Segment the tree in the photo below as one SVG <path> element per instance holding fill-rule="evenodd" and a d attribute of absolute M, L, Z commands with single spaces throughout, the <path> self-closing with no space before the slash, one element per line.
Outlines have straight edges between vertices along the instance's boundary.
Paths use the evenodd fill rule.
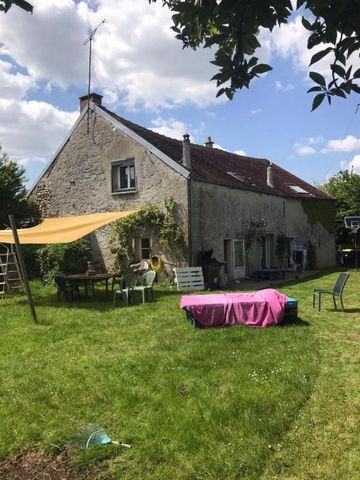
<path fill-rule="evenodd" d="M 33 6 L 28 2 L 24 0 L 0 0 L 0 11 L 2 11 L 5 13 L 11 8 L 13 4 L 17 5 L 18 6 L 26 11 L 33 12 Z"/>
<path fill-rule="evenodd" d="M 286 24 L 294 10 L 291 0 L 162 0 L 163 6 L 167 6 L 173 13 L 173 28 L 177 38 L 183 42 L 183 46 L 195 49 L 201 46 L 216 48 L 213 64 L 217 66 L 219 71 L 212 79 L 216 81 L 219 88 L 217 96 L 225 94 L 230 100 L 238 89 L 249 88 L 250 82 L 264 73 L 273 69 L 270 65 L 258 63 L 258 58 L 253 54 L 261 45 L 259 41 L 260 27 L 271 32 L 275 26 Z M 312 110 L 316 109 L 326 97 L 330 105 L 334 96 L 345 98 L 352 92 L 360 93 L 360 68 L 354 71 L 349 62 L 349 57 L 353 54 L 358 55 L 360 47 L 360 0 L 297 0 L 295 10 L 303 9 L 302 24 L 310 33 L 307 45 L 308 50 L 318 46 L 326 47 L 312 55 L 311 66 L 327 56 L 331 81 L 327 83 L 323 75 L 313 70 L 308 74 L 315 85 L 308 91 L 316 93 L 312 106 Z M 150 3 L 158 0 L 149 0 Z"/>
<path fill-rule="evenodd" d="M 337 200 L 336 225 L 336 240 L 338 244 L 351 244 L 352 238 L 350 234 L 350 230 L 347 230 L 344 225 L 344 216 L 360 215 L 360 176 L 352 171 L 344 170 L 331 177 L 327 182 L 318 187 L 336 198 Z"/>
<path fill-rule="evenodd" d="M 25 177 L 25 170 L 17 163 L 9 159 L 8 155 L 0 152 L 0 228 L 4 228 L 9 225 L 8 215 L 13 214 L 23 224 L 28 222 L 24 221 L 38 216 L 37 209 L 33 202 L 26 197 L 26 189 L 24 185 Z"/>

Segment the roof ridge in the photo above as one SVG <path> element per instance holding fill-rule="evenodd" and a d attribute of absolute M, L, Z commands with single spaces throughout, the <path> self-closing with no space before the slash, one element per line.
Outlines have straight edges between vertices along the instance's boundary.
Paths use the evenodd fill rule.
<path fill-rule="evenodd" d="M 99 107 L 117 119 L 121 122 L 124 122 L 125 125 L 130 124 L 136 127 L 137 128 L 143 129 L 171 141 L 182 142 L 181 140 L 170 137 L 154 131 L 149 128 L 143 126 L 122 117 L 108 109 L 102 105 L 101 106 L 97 106 Z"/>
<path fill-rule="evenodd" d="M 150 128 L 136 123 L 121 116 L 102 105 L 98 106 L 112 116 L 117 118 L 120 122 L 124 122 L 126 126 L 126 124 L 130 124 L 137 128 L 143 129 L 152 133 L 167 140 L 178 142 L 182 145 L 182 140 L 180 139 L 174 138 L 155 131 Z M 206 145 L 193 142 L 190 142 L 191 146 L 207 150 L 211 148 L 220 152 L 224 152 L 228 154 L 234 155 L 238 157 L 252 159 L 256 160 L 269 161 L 268 159 L 263 158 L 259 158 L 246 155 L 240 155 L 236 153 L 222 148 L 214 147 L 207 147 Z"/>
<path fill-rule="evenodd" d="M 192 163 L 191 168 L 184 167 L 194 179 L 205 182 L 245 190 L 251 190 L 255 192 L 291 198 L 307 198 L 332 199 L 329 195 L 275 163 L 265 158 L 259 158 L 242 155 L 222 149 L 199 144 L 191 143 L 192 153 Z M 101 105 L 97 107 L 157 149 L 159 153 L 161 152 L 172 162 L 183 168 L 182 160 L 182 140 L 172 138 L 135 123 L 122 117 Z M 274 167 L 274 186 L 268 186 L 267 181 L 267 168 L 270 164 Z M 292 183 L 302 187 L 307 192 L 296 192 L 288 186 Z M 245 183 L 238 177 L 242 176 L 250 181 Z"/>

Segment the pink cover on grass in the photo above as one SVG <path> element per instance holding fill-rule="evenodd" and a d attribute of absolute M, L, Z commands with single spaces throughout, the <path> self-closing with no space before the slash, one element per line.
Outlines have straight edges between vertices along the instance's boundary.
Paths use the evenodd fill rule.
<path fill-rule="evenodd" d="M 188 308 L 193 316 L 199 324 L 206 328 L 213 327 L 225 327 L 240 323 L 253 327 L 265 327 L 279 324 L 282 320 L 287 300 L 286 296 L 273 289 L 265 289 L 252 293 L 232 293 L 201 295 L 188 295 L 182 296 L 180 305 L 181 309 Z"/>

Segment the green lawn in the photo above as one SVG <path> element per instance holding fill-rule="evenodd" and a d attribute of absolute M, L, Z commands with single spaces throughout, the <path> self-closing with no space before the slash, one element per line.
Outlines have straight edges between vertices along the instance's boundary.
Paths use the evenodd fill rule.
<path fill-rule="evenodd" d="M 130 451 L 111 446 L 76 455 L 73 462 L 81 468 L 97 459 L 103 459 L 109 472 L 106 478 L 182 480 L 198 479 L 291 480 L 327 479 L 346 480 L 360 478 L 359 423 L 359 403 L 360 273 L 352 271 L 345 293 L 346 313 L 334 312 L 330 298 L 325 298 L 321 314 L 311 308 L 311 292 L 314 287 L 331 287 L 337 277 L 335 273 L 283 287 L 281 291 L 299 300 L 299 322 L 265 329 L 253 329 L 241 325 L 230 328 L 202 330 L 192 328 L 179 308 L 180 294 L 169 289 L 156 289 L 155 303 L 114 309 L 99 291 L 96 302 L 82 300 L 65 305 L 56 301 L 54 289 L 32 285 L 41 325 L 33 325 L 24 296 L 13 296 L 0 301 L 0 459 L 31 446 L 47 450 L 65 445 L 72 433 L 87 422 L 95 422 L 105 427 L 114 439 L 133 444 Z"/>

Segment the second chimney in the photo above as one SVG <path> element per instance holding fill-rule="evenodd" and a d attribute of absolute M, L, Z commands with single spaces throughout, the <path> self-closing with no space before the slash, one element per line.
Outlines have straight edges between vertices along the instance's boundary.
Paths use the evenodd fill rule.
<path fill-rule="evenodd" d="M 182 158 L 182 162 L 185 167 L 190 168 L 191 168 L 191 161 L 190 142 L 190 135 L 188 134 L 184 134 L 183 137 L 182 148 L 183 146 Z"/>
<path fill-rule="evenodd" d="M 269 161 L 267 165 L 267 185 L 270 187 L 274 187 L 273 180 L 273 174 L 272 167 L 272 163 Z"/>
<path fill-rule="evenodd" d="M 87 108 L 88 104 L 88 98 L 90 102 L 100 106 L 102 105 L 102 100 L 103 96 L 96 93 L 90 93 L 90 95 L 85 95 L 81 97 L 79 97 L 80 103 L 80 113 L 85 109 Z"/>
<path fill-rule="evenodd" d="M 206 141 L 204 145 L 207 146 L 205 147 L 213 148 L 214 142 L 212 141 L 210 136 L 209 136 L 207 141 Z"/>

